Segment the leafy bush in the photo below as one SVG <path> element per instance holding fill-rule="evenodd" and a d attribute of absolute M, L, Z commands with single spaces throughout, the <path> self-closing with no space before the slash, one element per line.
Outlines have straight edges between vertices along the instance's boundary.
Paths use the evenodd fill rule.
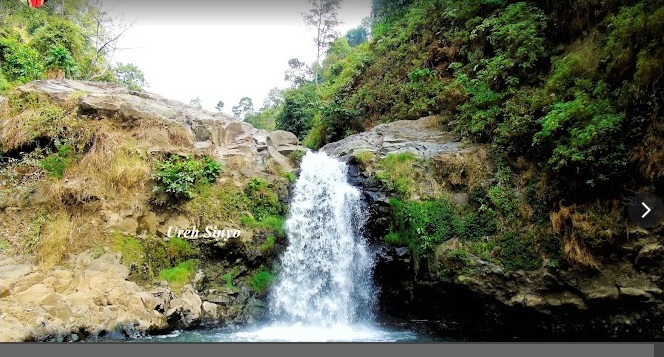
<path fill-rule="evenodd" d="M 292 164 L 296 167 L 300 167 L 301 162 L 303 158 L 306 154 L 307 152 L 303 150 L 295 150 L 289 154 L 289 159 Z"/>
<path fill-rule="evenodd" d="M 385 238 L 388 243 L 408 244 L 411 249 L 418 254 L 428 253 L 437 245 L 459 234 L 463 228 L 462 220 L 449 201 L 442 199 L 431 201 L 418 202 L 410 201 L 405 202 L 394 198 L 389 200 L 393 215 L 391 233 Z"/>
<path fill-rule="evenodd" d="M 75 157 L 72 146 L 67 144 L 56 144 L 57 151 L 47 156 L 40 160 L 40 164 L 50 177 L 58 178 L 58 179 L 63 177 L 65 169 L 75 161 Z"/>
<path fill-rule="evenodd" d="M 23 83 L 36 79 L 39 79 L 43 77 L 44 68 L 42 64 L 43 62 L 38 52 L 32 48 L 13 39 L 0 39 L 0 68 L 4 76 L 10 81 L 16 81 Z"/>
<path fill-rule="evenodd" d="M 73 73 L 77 70 L 77 65 L 70 53 L 63 45 L 57 44 L 58 45 L 53 45 L 49 48 L 45 63 L 45 68 L 52 70 L 58 70 L 62 71 L 65 77 L 71 77 Z"/>
<path fill-rule="evenodd" d="M 205 184 L 214 182 L 221 171 L 220 165 L 211 158 L 206 156 L 199 160 L 189 159 L 184 159 L 176 155 L 172 155 L 165 161 L 156 163 L 154 172 L 151 177 L 156 183 L 153 192 L 164 192 L 169 194 L 176 199 L 191 199 L 193 196 L 193 187 L 198 184 Z"/>
<path fill-rule="evenodd" d="M 244 191 L 249 203 L 249 208 L 254 218 L 259 221 L 262 221 L 271 216 L 277 216 L 282 214 L 283 208 L 278 195 L 271 187 L 267 181 L 263 179 L 255 177 L 250 180 L 246 185 Z"/>

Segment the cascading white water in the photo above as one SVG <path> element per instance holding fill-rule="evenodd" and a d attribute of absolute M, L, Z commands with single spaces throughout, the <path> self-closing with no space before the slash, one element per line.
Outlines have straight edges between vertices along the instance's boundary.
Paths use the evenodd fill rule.
<path fill-rule="evenodd" d="M 347 165 L 322 153 L 309 153 L 302 159 L 301 174 L 296 184 L 286 225 L 289 245 L 281 258 L 280 270 L 269 298 L 270 313 L 274 320 L 283 323 L 297 323 L 324 328 L 334 326 L 368 322 L 371 318 L 374 295 L 374 289 L 371 277 L 373 262 L 360 231 L 366 218 L 361 202 L 360 191 L 347 182 Z"/>
<path fill-rule="evenodd" d="M 168 338 L 179 341 L 240 342 L 343 342 L 414 341 L 419 337 L 410 331 L 398 329 L 389 329 L 373 321 L 373 311 L 376 292 L 372 279 L 373 260 L 360 233 L 366 217 L 366 212 L 361 202 L 359 190 L 347 183 L 347 166 L 323 153 L 309 153 L 302 159 L 300 176 L 297 180 L 286 226 L 289 245 L 281 257 L 276 280 L 271 288 L 268 302 L 271 320 L 268 324 L 201 333 L 196 331 L 180 332 Z"/>

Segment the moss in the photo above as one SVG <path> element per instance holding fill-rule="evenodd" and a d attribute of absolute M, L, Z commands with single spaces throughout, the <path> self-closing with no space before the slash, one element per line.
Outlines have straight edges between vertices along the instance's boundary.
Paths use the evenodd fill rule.
<path fill-rule="evenodd" d="M 413 154 L 408 152 L 390 154 L 379 160 L 381 171 L 376 173 L 376 177 L 385 185 L 388 190 L 395 192 L 399 197 L 408 198 L 412 191 L 415 184 L 414 176 L 415 172 L 413 168 L 415 158 Z"/>
<path fill-rule="evenodd" d="M 172 267 L 176 267 L 183 262 L 188 261 L 197 256 L 197 252 L 187 241 L 177 238 L 171 238 L 168 243 L 160 239 L 149 237 L 145 239 L 141 239 L 118 232 L 114 232 L 112 239 L 112 250 L 117 251 L 122 253 L 122 262 L 130 268 L 130 278 L 140 283 L 149 283 L 159 276 L 161 271 Z"/>
<path fill-rule="evenodd" d="M 218 183 L 211 185 L 200 185 L 195 188 L 191 199 L 182 206 L 182 209 L 190 215 L 198 219 L 201 225 L 212 224 L 218 222 L 225 222 L 232 225 L 239 224 L 242 217 L 249 209 L 249 201 L 242 191 L 235 187 L 231 181 L 224 183 Z"/>
<path fill-rule="evenodd" d="M 252 287 L 255 292 L 262 294 L 266 292 L 270 285 L 273 280 L 273 276 L 268 270 L 262 269 L 257 272 L 252 276 L 251 281 Z"/>
<path fill-rule="evenodd" d="M 274 235 L 269 235 L 268 237 L 267 235 L 265 242 L 262 243 L 259 248 L 261 251 L 266 252 L 272 251 L 274 248 L 276 243 L 276 239 Z"/>
<path fill-rule="evenodd" d="M 253 229 L 258 229 L 275 234 L 278 237 L 282 238 L 286 236 L 285 228 L 284 226 L 285 220 L 283 216 L 268 216 L 258 222 L 253 216 L 249 215 L 242 216 L 241 224 L 246 227 Z"/>
<path fill-rule="evenodd" d="M 254 177 L 245 185 L 244 192 L 248 201 L 248 207 L 255 219 L 261 221 L 270 216 L 274 216 L 281 215 L 284 210 L 278 195 L 274 190 L 274 186 L 265 180 L 260 178 Z"/>
<path fill-rule="evenodd" d="M 363 151 L 356 152 L 353 156 L 353 157 L 362 167 L 366 169 L 370 165 L 374 158 L 375 157 L 375 153 L 371 151 L 367 150 L 361 150 Z"/>
<path fill-rule="evenodd" d="M 297 176 L 292 172 L 286 172 L 282 173 L 282 176 L 286 178 L 289 182 L 290 183 L 295 183 L 297 179 Z"/>
<path fill-rule="evenodd" d="M 193 278 L 197 268 L 197 262 L 191 259 L 179 263 L 174 267 L 161 270 L 158 275 L 160 280 L 166 280 L 171 288 L 177 291 L 181 290 L 181 288 Z"/>

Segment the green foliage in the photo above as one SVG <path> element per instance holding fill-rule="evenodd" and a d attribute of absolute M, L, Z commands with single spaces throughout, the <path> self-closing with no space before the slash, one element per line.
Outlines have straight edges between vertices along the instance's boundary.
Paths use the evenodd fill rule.
<path fill-rule="evenodd" d="M 160 270 L 158 276 L 160 280 L 166 280 L 171 287 L 175 290 L 180 290 L 182 286 L 189 282 L 193 278 L 197 268 L 197 264 L 195 260 L 187 260 L 179 263 L 175 267 Z"/>
<path fill-rule="evenodd" d="M 233 283 L 233 273 L 231 272 L 229 272 L 225 274 L 224 273 L 223 278 L 225 282 L 225 287 L 230 290 L 234 289 L 235 287 Z"/>
<path fill-rule="evenodd" d="M 40 54 L 33 48 L 21 43 L 17 39 L 0 38 L 0 69 L 8 81 L 16 81 L 20 83 L 24 83 L 36 79 L 43 78 L 44 68 Z"/>
<path fill-rule="evenodd" d="M 375 153 L 371 151 L 367 150 L 363 150 L 363 151 L 356 152 L 353 157 L 360 164 L 365 168 L 369 165 L 370 165 L 372 161 L 375 156 Z"/>
<path fill-rule="evenodd" d="M 266 292 L 270 285 L 273 280 L 273 275 L 268 271 L 264 269 L 261 269 L 252 276 L 251 281 L 252 287 L 255 292 L 262 294 Z"/>
<path fill-rule="evenodd" d="M 273 250 L 275 246 L 276 242 L 276 239 L 274 235 L 270 235 L 266 237 L 266 241 L 259 246 L 260 250 L 264 252 L 268 252 Z"/>
<path fill-rule="evenodd" d="M 297 179 L 297 177 L 295 173 L 291 172 L 285 172 L 281 175 L 284 177 L 290 182 L 288 183 L 295 183 Z"/>
<path fill-rule="evenodd" d="M 463 229 L 463 221 L 450 202 L 444 199 L 420 202 L 410 201 L 402 201 L 394 198 L 389 200 L 393 215 L 391 231 L 386 238 L 386 242 L 392 244 L 396 242 L 400 244 L 406 243 L 416 254 L 423 254 L 429 252 L 437 245 L 459 234 Z"/>
<path fill-rule="evenodd" d="M 86 47 L 84 36 L 81 28 L 77 25 L 71 22 L 61 18 L 51 18 L 49 22 L 44 26 L 37 29 L 34 34 L 33 45 L 36 50 L 44 56 L 47 56 L 49 52 L 52 48 L 64 48 L 72 57 L 78 61 L 82 60 Z"/>
<path fill-rule="evenodd" d="M 541 145 L 550 156 L 547 162 L 549 168 L 554 172 L 565 175 L 570 178 L 578 177 L 585 178 L 587 184 L 591 186 L 599 182 L 609 180 L 622 172 L 627 163 L 625 146 L 622 142 L 624 133 L 623 124 L 625 120 L 625 113 L 617 112 L 610 101 L 594 98 L 583 92 L 578 92 L 573 100 L 554 104 L 550 112 L 540 120 L 541 129 L 533 138 L 533 145 Z"/>
<path fill-rule="evenodd" d="M 33 221 L 29 224 L 27 233 L 23 244 L 25 249 L 29 252 L 33 252 L 36 246 L 40 239 L 41 235 L 42 228 L 45 224 L 51 220 L 51 216 L 49 215 L 47 211 L 42 209 Z"/>
<path fill-rule="evenodd" d="M 526 270 L 532 270 L 541 267 L 541 256 L 537 253 L 535 245 L 535 237 L 530 233 L 522 235 L 510 231 L 503 233 L 500 241 L 501 251 L 501 255 L 500 260 L 505 268 L 509 270 L 517 270 L 521 269 Z"/>
<path fill-rule="evenodd" d="M 415 161 L 414 155 L 410 152 L 404 152 L 400 153 L 393 153 L 379 160 L 379 164 L 382 170 L 376 173 L 376 177 L 383 182 L 387 189 L 396 193 L 399 197 L 408 198 L 414 185 L 414 175 L 413 165 Z"/>
<path fill-rule="evenodd" d="M 112 236 L 112 249 L 121 253 L 123 263 L 130 268 L 130 278 L 141 283 L 149 283 L 157 278 L 166 280 L 179 289 L 183 283 L 191 279 L 196 268 L 196 262 L 191 260 L 197 256 L 197 252 L 187 241 L 177 238 L 171 238 L 168 242 L 150 237 L 142 239 L 116 232 Z"/>
<path fill-rule="evenodd" d="M 254 229 L 260 229 L 264 231 L 273 233 L 278 237 L 282 238 L 286 236 L 286 234 L 284 226 L 285 220 L 283 216 L 268 216 L 259 221 L 257 221 L 254 217 L 249 215 L 244 215 L 241 220 L 241 224 L 246 227 Z"/>
<path fill-rule="evenodd" d="M 1 253 L 5 250 L 9 248 L 9 243 L 8 241 L 3 239 L 4 240 L 0 240 L 0 253 Z"/>
<path fill-rule="evenodd" d="M 283 210 L 282 204 L 279 201 L 279 196 L 272 188 L 268 182 L 263 179 L 254 177 L 245 186 L 244 192 L 249 201 L 249 208 L 254 218 L 261 222 L 268 217 L 282 214 Z"/>
<path fill-rule="evenodd" d="M 40 160 L 40 164 L 46 172 L 48 176 L 60 179 L 63 177 L 65 169 L 77 159 L 72 146 L 68 144 L 56 144 L 56 152 L 52 153 Z"/>
<path fill-rule="evenodd" d="M 115 79 L 118 83 L 122 84 L 129 89 L 136 91 L 141 90 L 148 85 L 147 81 L 145 80 L 144 73 L 135 65 L 131 63 L 124 64 L 119 62 L 113 69 Z"/>
<path fill-rule="evenodd" d="M 288 90 L 284 92 L 284 100 L 283 107 L 276 119 L 276 125 L 277 129 L 289 131 L 293 133 L 301 140 L 305 137 L 306 133 L 311 129 L 314 115 L 318 108 L 318 102 L 319 100 L 314 83 L 306 83 L 297 88 Z"/>
<path fill-rule="evenodd" d="M 49 48 L 45 63 L 45 67 L 50 70 L 61 70 L 65 77 L 70 77 L 76 72 L 78 68 L 77 64 L 72 57 L 70 52 L 61 44 L 56 44 L 58 45 L 53 45 Z"/>
<path fill-rule="evenodd" d="M 211 158 L 206 156 L 199 160 L 183 158 L 172 154 L 167 160 L 156 163 L 154 172 L 151 177 L 155 182 L 154 192 L 164 192 L 169 194 L 176 199 L 191 199 L 194 193 L 193 189 L 196 184 L 206 184 L 214 182 L 221 171 L 221 166 Z"/>
<path fill-rule="evenodd" d="M 288 155 L 289 159 L 294 166 L 299 168 L 302 160 L 304 156 L 305 156 L 307 152 L 303 150 L 295 150 Z"/>

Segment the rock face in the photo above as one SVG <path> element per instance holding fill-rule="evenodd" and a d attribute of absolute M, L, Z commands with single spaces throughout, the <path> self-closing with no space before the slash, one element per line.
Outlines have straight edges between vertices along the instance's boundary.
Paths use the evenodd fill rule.
<path fill-rule="evenodd" d="M 353 135 L 339 141 L 325 145 L 321 150 L 333 156 L 345 159 L 359 152 L 366 151 L 375 153 L 379 156 L 384 156 L 390 153 L 410 152 L 419 158 L 429 158 L 442 153 L 456 153 L 462 151 L 463 146 L 459 135 L 453 132 L 440 130 L 444 127 L 443 122 L 444 118 L 439 116 L 431 116 L 412 121 L 405 120 L 379 125 L 369 131 Z"/>
<path fill-rule="evenodd" d="M 596 272 L 546 266 L 532 271 L 507 271 L 503 266 L 484 260 L 470 253 L 461 256 L 455 253 L 464 252 L 464 243 L 455 237 L 439 245 L 431 256 L 416 258 L 407 247 L 389 247 L 382 242 L 389 229 L 390 208 L 384 187 L 374 179 L 378 160 L 394 153 L 410 152 L 417 158 L 435 164 L 431 166 L 413 165 L 415 185 L 421 188 L 431 184 L 442 188 L 452 202 L 465 207 L 469 199 L 468 181 L 475 179 L 490 183 L 494 179 L 487 174 L 492 170 L 484 164 L 491 160 L 481 146 L 466 143 L 452 131 L 446 131 L 441 117 L 429 117 L 414 121 L 403 121 L 380 125 L 371 130 L 325 146 L 321 149 L 350 163 L 349 181 L 362 188 L 370 216 L 364 234 L 373 243 L 377 255 L 374 277 L 381 291 L 378 305 L 386 315 L 425 321 L 428 326 L 442 335 L 456 339 L 508 341 L 513 340 L 659 340 L 664 338 L 663 249 L 660 232 L 635 232 L 629 241 L 617 249 L 612 260 Z"/>
<path fill-rule="evenodd" d="M 240 160 L 248 163 L 248 167 L 257 171 L 265 170 L 267 165 L 276 165 L 283 171 L 293 170 L 288 160 L 283 158 L 294 150 L 307 150 L 299 144 L 296 137 L 291 133 L 283 131 L 268 132 L 254 128 L 249 124 L 222 113 L 214 113 L 193 108 L 177 101 L 168 99 L 152 93 L 131 91 L 121 86 L 107 83 L 71 81 L 67 80 L 32 81 L 18 89 L 23 93 L 28 94 L 32 93 L 45 96 L 57 104 L 72 103 L 77 106 L 80 114 L 94 118 L 113 119 L 125 128 L 136 128 L 150 121 L 160 123 L 164 129 L 162 133 L 152 133 L 152 135 L 166 134 L 172 136 L 178 135 L 182 141 L 189 142 L 196 153 L 212 155 L 222 162 L 236 161 Z M 164 148 L 155 147 L 156 152 Z"/>
<path fill-rule="evenodd" d="M 36 104 L 51 103 L 66 110 L 73 125 L 80 123 L 95 132 L 92 140 L 84 142 L 85 154 L 61 180 L 42 181 L 43 175 L 32 177 L 30 193 L 23 196 L 5 189 L 3 179 L 0 186 L 0 242 L 23 246 L 27 233 L 39 218 L 31 213 L 58 211 L 78 234 L 92 233 L 104 243 L 96 242 L 101 249 L 111 234 L 120 233 L 138 240 L 166 239 L 169 227 L 189 228 L 195 226 L 203 231 L 208 223 L 216 227 L 240 232 L 239 238 L 226 240 L 208 238 L 189 243 L 202 253 L 197 257 L 200 270 L 182 290 L 172 291 L 165 281 L 152 286 L 140 286 L 133 282 L 137 269 L 150 268 L 132 266 L 131 272 L 122 262 L 122 257 L 106 248 L 104 252 L 71 254 L 68 261 L 58 261 L 55 270 L 45 271 L 29 257 L 8 255 L 25 251 L 0 248 L 0 341 L 72 341 L 106 335 L 118 337 L 206 325 L 215 326 L 250 321 L 261 314 L 263 305 L 249 288 L 252 273 L 261 266 L 270 266 L 280 248 L 258 249 L 266 238 L 264 232 L 237 225 L 240 218 L 221 218 L 215 222 L 201 221 L 200 211 L 189 211 L 181 205 L 160 206 L 151 201 L 150 163 L 170 154 L 191 156 L 210 155 L 224 167 L 214 185 L 239 189 L 249 178 L 260 177 L 271 183 L 280 200 L 288 198 L 287 179 L 281 174 L 294 170 L 288 155 L 297 150 L 306 150 L 292 133 L 281 131 L 267 132 L 224 114 L 205 111 L 151 93 L 130 91 L 115 84 L 64 80 L 33 81 L 17 89 L 23 97 L 37 97 Z M 140 143 L 125 153 L 130 160 L 139 155 L 146 169 L 133 185 L 106 186 L 96 173 L 105 172 L 111 166 L 110 159 L 126 141 Z M 77 164 L 91 156 L 92 147 L 107 140 L 108 145 L 97 158 L 97 166 L 84 164 L 87 169 L 76 171 Z M 22 125 L 19 117 L 24 111 L 14 116 L 0 119 L 0 129 L 6 129 L 8 123 Z M 118 180 L 133 179 L 134 171 L 118 173 Z M 31 143 L 18 145 L 10 150 L 35 150 Z M 236 271 L 230 282 L 225 276 Z M 222 207 L 230 211 L 236 207 Z"/>
<path fill-rule="evenodd" d="M 170 290 L 144 290 L 134 283 L 126 280 L 129 274 L 128 268 L 121 264 L 119 253 L 105 253 L 95 259 L 90 252 L 81 254 L 69 260 L 70 268 L 61 268 L 50 271 L 42 271 L 30 263 L 21 263 L 15 259 L 7 259 L 0 261 L 0 278 L 2 282 L 2 296 L 0 300 L 0 341 L 17 341 L 48 340 L 52 341 L 77 340 L 85 336 L 96 336 L 112 333 L 119 333 L 129 335 L 140 332 L 156 331 L 168 328 L 163 310 L 170 305 L 170 299 L 173 294 Z"/>

